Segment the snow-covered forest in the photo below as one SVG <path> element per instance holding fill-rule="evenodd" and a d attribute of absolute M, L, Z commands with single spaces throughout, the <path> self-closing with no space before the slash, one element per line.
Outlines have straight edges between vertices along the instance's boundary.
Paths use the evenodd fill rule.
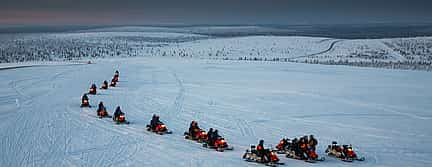
<path fill-rule="evenodd" d="M 141 29 L 123 32 L 121 28 L 111 29 L 92 30 L 63 33 L 17 34 L 6 34 L 0 35 L 0 63 L 22 62 L 29 61 L 54 61 L 75 60 L 110 57 L 133 57 L 164 56 L 206 59 L 253 61 L 275 61 L 334 65 L 343 65 L 397 69 L 426 70 L 432 70 L 432 37 L 395 38 L 385 39 L 338 39 L 314 37 L 288 36 L 253 36 L 231 37 L 218 37 L 182 32 L 157 32 L 157 29 Z M 163 29 L 160 31 L 168 31 L 171 29 Z"/>

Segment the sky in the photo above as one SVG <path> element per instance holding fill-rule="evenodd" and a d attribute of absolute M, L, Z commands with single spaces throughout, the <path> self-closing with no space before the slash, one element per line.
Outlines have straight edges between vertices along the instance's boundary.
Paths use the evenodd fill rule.
<path fill-rule="evenodd" d="M 18 24 L 29 25 L 149 25 L 153 24 L 182 25 L 207 24 L 214 25 L 246 24 L 250 25 L 263 24 L 298 25 L 323 24 L 358 24 L 381 23 L 432 23 L 432 0 L 215 0 L 211 1 L 207 0 L 110 0 L 0 0 L 0 25 Z"/>

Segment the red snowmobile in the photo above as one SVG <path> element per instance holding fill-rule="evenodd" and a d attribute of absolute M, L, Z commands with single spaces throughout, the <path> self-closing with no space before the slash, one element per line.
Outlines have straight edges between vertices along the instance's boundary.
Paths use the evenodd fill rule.
<path fill-rule="evenodd" d="M 226 150 L 233 150 L 233 147 L 230 147 L 225 139 L 221 137 L 218 137 L 212 144 L 208 142 L 210 141 L 208 139 L 207 142 L 203 144 L 203 147 L 212 148 L 216 150 L 217 151 L 222 152 Z"/>
<path fill-rule="evenodd" d="M 264 155 L 259 155 L 259 153 L 256 149 L 256 145 L 252 145 L 250 151 L 249 149 L 244 153 L 243 158 L 246 161 L 251 162 L 255 162 L 259 163 L 264 164 L 267 166 L 271 166 L 284 165 L 284 163 L 279 162 L 279 159 L 275 152 L 269 150 L 271 149 L 264 149 Z"/>
<path fill-rule="evenodd" d="M 185 139 L 187 139 L 194 140 L 198 142 L 204 142 L 208 140 L 208 137 L 206 131 L 202 129 L 199 129 L 198 132 L 195 133 L 195 136 L 192 136 L 188 133 L 190 132 L 186 132 L 184 133 Z"/>
<path fill-rule="evenodd" d="M 89 100 L 88 99 L 84 99 L 83 101 L 82 99 L 81 107 L 91 107 L 89 103 Z"/>
<path fill-rule="evenodd" d="M 97 116 L 99 116 L 99 118 L 107 117 L 111 118 L 111 117 L 108 113 L 105 108 L 102 109 L 97 111 Z"/>
<path fill-rule="evenodd" d="M 287 149 L 289 149 L 289 148 L 291 145 L 290 140 L 288 138 L 284 138 L 276 145 L 276 149 L 278 150 L 274 150 L 279 154 L 284 154 Z"/>
<path fill-rule="evenodd" d="M 150 126 L 152 125 L 147 125 L 147 131 L 151 131 L 160 135 L 167 134 L 171 134 L 172 132 L 168 130 L 167 126 L 166 125 L 162 123 L 158 123 L 154 129 Z"/>
<path fill-rule="evenodd" d="M 108 82 L 105 80 L 102 85 L 100 89 L 108 89 Z"/>
<path fill-rule="evenodd" d="M 121 113 L 118 117 L 113 117 L 113 121 L 117 124 L 129 124 L 128 120 L 127 122 L 124 114 L 125 113 Z"/>
<path fill-rule="evenodd" d="M 117 75 L 118 76 L 115 75 L 112 80 L 115 82 L 118 82 L 119 80 L 119 76 Z"/>
<path fill-rule="evenodd" d="M 113 78 L 110 84 L 111 87 L 116 87 L 117 82 L 113 79 L 115 78 Z"/>
<path fill-rule="evenodd" d="M 311 148 L 307 147 L 305 148 L 301 148 L 299 153 L 298 153 L 293 149 L 287 149 L 285 152 L 287 158 L 289 158 L 301 160 L 306 161 L 304 162 L 314 163 L 318 161 L 323 161 L 326 159 L 323 157 L 319 158 L 318 154 Z"/>
<path fill-rule="evenodd" d="M 96 88 L 93 88 L 93 87 L 89 89 L 89 94 L 96 95 Z"/>
<path fill-rule="evenodd" d="M 348 162 L 352 162 L 356 160 L 359 161 L 363 161 L 366 159 L 363 157 L 359 158 L 352 148 L 352 145 L 343 145 L 341 146 L 336 143 L 338 142 L 333 141 L 331 145 L 328 145 L 328 147 L 325 152 L 330 156 L 332 156 L 338 158 L 343 161 Z"/>

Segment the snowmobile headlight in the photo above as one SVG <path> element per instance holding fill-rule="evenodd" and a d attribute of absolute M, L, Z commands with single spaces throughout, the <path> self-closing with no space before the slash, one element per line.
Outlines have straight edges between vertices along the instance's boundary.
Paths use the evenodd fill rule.
<path fill-rule="evenodd" d="M 161 128 L 165 128 L 167 126 L 165 125 L 161 125 Z"/>

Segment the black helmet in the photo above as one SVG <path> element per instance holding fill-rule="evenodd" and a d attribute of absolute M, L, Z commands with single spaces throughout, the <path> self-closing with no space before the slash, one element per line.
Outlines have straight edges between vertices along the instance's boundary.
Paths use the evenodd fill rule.
<path fill-rule="evenodd" d="M 260 140 L 259 143 L 259 144 L 263 144 L 264 142 L 264 140 Z"/>

